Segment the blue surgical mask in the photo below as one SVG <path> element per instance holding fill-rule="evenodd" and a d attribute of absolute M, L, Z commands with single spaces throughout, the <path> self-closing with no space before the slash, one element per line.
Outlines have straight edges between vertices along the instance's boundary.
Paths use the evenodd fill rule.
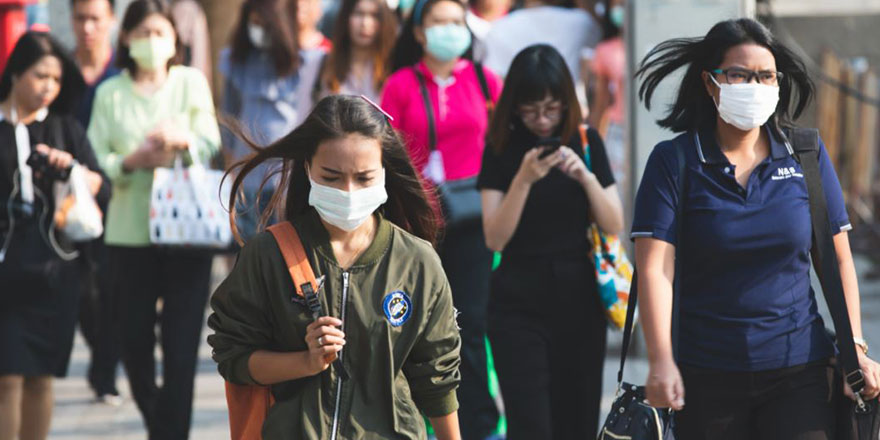
<path fill-rule="evenodd" d="M 612 24 L 618 28 L 622 28 L 624 24 L 625 14 L 625 8 L 621 5 L 617 5 L 611 8 L 609 15 L 609 18 Z"/>
<path fill-rule="evenodd" d="M 440 61 L 450 61 L 464 54 L 471 45 L 471 33 L 465 25 L 450 24 L 444 25 L 436 25 L 425 29 L 427 44 L 426 50 L 435 58 Z"/>

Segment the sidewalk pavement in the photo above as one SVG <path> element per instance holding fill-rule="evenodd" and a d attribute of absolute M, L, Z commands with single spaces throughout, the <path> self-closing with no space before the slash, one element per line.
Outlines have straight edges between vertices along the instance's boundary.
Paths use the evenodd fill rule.
<path fill-rule="evenodd" d="M 124 404 L 119 407 L 93 403 L 93 398 L 85 379 L 89 356 L 87 347 L 81 337 L 77 335 L 68 378 L 56 381 L 56 407 L 49 439 L 80 440 L 144 440 L 146 436 L 140 416 L 130 396 L 129 388 L 121 368 L 117 385 L 124 398 Z M 210 347 L 204 342 L 200 348 L 200 359 L 197 371 L 191 440 L 212 440 L 228 438 L 227 416 L 223 381 L 217 373 L 215 364 L 210 358 Z M 869 280 L 861 279 L 860 284 L 862 299 L 863 330 L 867 339 L 880 346 L 880 280 Z M 608 353 L 606 357 L 602 403 L 602 418 L 607 413 L 614 396 L 621 338 L 619 332 L 610 332 Z M 637 341 L 635 348 L 627 362 L 625 380 L 642 384 L 647 376 L 648 365 L 644 358 L 644 345 Z M 856 257 L 856 264 L 858 273 L 867 273 L 871 268 L 871 264 L 866 258 Z M 820 306 L 828 326 L 832 325 L 820 295 Z M 203 341 L 208 332 L 207 327 L 203 333 Z M 162 354 L 157 349 L 157 358 Z"/>

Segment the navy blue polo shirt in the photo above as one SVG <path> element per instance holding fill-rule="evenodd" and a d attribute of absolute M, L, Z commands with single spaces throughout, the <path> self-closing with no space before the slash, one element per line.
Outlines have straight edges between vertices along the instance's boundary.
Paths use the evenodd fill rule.
<path fill-rule="evenodd" d="M 785 141 L 771 134 L 770 155 L 756 167 L 744 188 L 735 181 L 735 166 L 730 163 L 717 144 L 714 127 L 698 132 L 689 132 L 657 145 L 650 156 L 636 198 L 632 238 L 651 237 L 677 245 L 678 163 L 676 148 L 684 148 L 686 188 L 683 212 L 682 275 L 679 362 L 696 367 L 734 371 L 758 371 L 794 366 L 834 355 L 834 347 L 824 329 L 810 281 L 811 224 L 807 189 L 802 170 Z M 851 229 L 838 179 L 821 140 L 819 165 L 834 235 Z"/>

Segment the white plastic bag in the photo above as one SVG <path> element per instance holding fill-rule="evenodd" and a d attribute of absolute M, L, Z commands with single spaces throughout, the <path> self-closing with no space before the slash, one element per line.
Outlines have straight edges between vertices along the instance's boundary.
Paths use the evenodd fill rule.
<path fill-rule="evenodd" d="M 103 215 L 89 189 L 86 177 L 87 168 L 78 163 L 74 163 L 69 178 L 66 182 L 57 182 L 55 190 L 55 214 L 54 221 L 56 229 L 62 232 L 66 237 L 75 242 L 84 242 L 93 240 L 101 236 L 103 232 Z"/>
<path fill-rule="evenodd" d="M 214 248 L 226 248 L 232 243 L 232 234 L 228 219 L 228 214 L 222 203 L 230 197 L 230 185 L 228 181 L 221 189 L 223 171 L 209 169 L 197 162 L 199 158 L 192 147 L 189 152 L 195 163 L 185 168 L 179 155 L 172 168 L 154 168 L 149 217 L 150 239 L 152 244 L 171 246 L 188 246 Z"/>

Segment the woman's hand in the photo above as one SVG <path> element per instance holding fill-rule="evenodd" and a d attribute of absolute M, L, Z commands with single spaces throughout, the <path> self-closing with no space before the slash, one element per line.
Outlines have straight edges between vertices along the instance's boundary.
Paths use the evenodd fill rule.
<path fill-rule="evenodd" d="M 547 175 L 553 167 L 558 165 L 562 161 L 563 157 L 562 148 L 543 158 L 538 157 L 546 150 L 541 146 L 530 149 L 525 155 L 521 163 L 517 176 L 525 183 L 529 185 L 533 184 Z"/>
<path fill-rule="evenodd" d="M 865 382 L 864 389 L 861 394 L 863 399 L 870 400 L 876 398 L 880 393 L 880 364 L 869 358 L 857 347 L 860 368 L 864 376 Z M 851 399 L 855 400 L 855 397 L 849 384 L 844 381 L 844 394 Z"/>
<path fill-rule="evenodd" d="M 187 131 L 181 129 L 179 125 L 170 120 L 161 123 L 148 135 L 161 145 L 165 150 L 174 151 L 187 150 L 189 146 L 189 137 Z"/>
<path fill-rule="evenodd" d="M 308 348 L 308 368 L 314 375 L 326 370 L 335 358 L 338 352 L 341 351 L 346 342 L 344 333 L 338 327 L 342 327 L 342 321 L 334 317 L 326 316 L 320 318 L 308 325 L 305 338 Z"/>
<path fill-rule="evenodd" d="M 646 398 L 651 406 L 657 408 L 669 408 L 678 411 L 684 408 L 684 399 L 685 391 L 682 377 L 678 368 L 673 360 L 652 362 L 649 369 L 649 373 L 646 385 Z"/>
<path fill-rule="evenodd" d="M 175 154 L 174 150 L 169 150 L 165 149 L 160 141 L 154 135 L 148 135 L 137 149 L 125 158 L 123 162 L 123 166 L 126 171 L 131 171 L 139 169 L 153 169 L 158 167 L 169 166 L 173 159 Z"/>
<path fill-rule="evenodd" d="M 556 167 L 565 174 L 585 187 L 587 186 L 590 179 L 595 179 L 595 175 L 587 168 L 585 163 L 577 153 L 569 147 L 564 146 L 559 149 L 562 153 L 562 160 Z"/>
<path fill-rule="evenodd" d="M 36 151 L 46 156 L 48 161 L 49 165 L 59 170 L 65 170 L 71 167 L 74 160 L 71 154 L 62 150 L 52 148 L 45 144 L 40 143 L 35 146 Z"/>

